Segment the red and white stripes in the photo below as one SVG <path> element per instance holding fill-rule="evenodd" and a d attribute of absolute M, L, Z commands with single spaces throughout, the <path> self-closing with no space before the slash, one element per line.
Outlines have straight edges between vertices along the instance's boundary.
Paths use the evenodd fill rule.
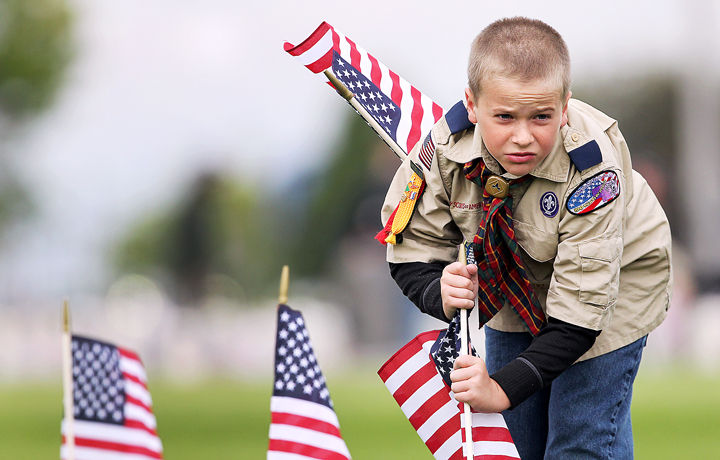
<path fill-rule="evenodd" d="M 299 59 L 301 63 L 314 73 L 319 73 L 331 67 L 333 50 L 337 53 L 357 70 L 367 77 L 401 109 L 401 116 L 396 135 L 395 141 L 404 149 L 406 154 L 428 133 L 433 125 L 443 114 L 443 109 L 431 99 L 390 69 L 360 46 L 325 22 L 323 22 L 308 38 L 296 46 L 285 41 L 284 50 Z"/>
<path fill-rule="evenodd" d="M 441 331 L 429 331 L 419 335 L 403 347 L 381 367 L 378 373 L 410 422 L 436 459 L 463 459 L 462 444 L 464 438 L 461 420 L 461 406 L 438 373 L 434 363 L 430 357 L 430 349 Z M 501 414 L 485 413 L 472 413 L 474 450 L 476 459 L 499 460 L 520 459 Z"/>
<path fill-rule="evenodd" d="M 318 458 L 338 460 L 345 460 L 350 459 L 350 454 L 340 433 L 338 420 L 334 411 L 325 405 L 292 397 L 272 396 L 271 401 L 271 423 L 269 433 L 269 444 L 267 460 L 275 460 L 309 458 Z"/>
<path fill-rule="evenodd" d="M 147 379 L 143 364 L 134 352 L 117 347 L 116 349 L 119 354 L 119 367 L 124 379 L 125 403 L 123 407 L 124 425 L 119 425 L 74 419 L 75 460 L 137 460 L 162 459 L 162 444 L 156 430 L 157 426 L 156 419 L 152 411 L 152 400 L 147 385 Z M 65 421 L 60 429 L 63 435 L 63 445 L 61 449 L 61 459 L 67 459 L 65 444 Z M 108 397 L 114 397 L 111 393 Z"/>

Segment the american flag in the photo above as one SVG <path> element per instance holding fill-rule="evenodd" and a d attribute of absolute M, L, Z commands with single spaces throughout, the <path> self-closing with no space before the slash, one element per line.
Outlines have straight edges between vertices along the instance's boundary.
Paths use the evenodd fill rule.
<path fill-rule="evenodd" d="M 620 193 L 620 185 L 618 177 L 616 173 L 612 171 L 604 171 L 588 179 L 575 189 L 567 200 L 567 207 L 570 212 L 574 214 L 586 214 L 607 204 L 615 199 Z"/>
<path fill-rule="evenodd" d="M 136 353 L 101 341 L 74 335 L 72 339 L 73 415 L 73 428 L 76 460 L 132 460 L 161 459 L 163 449 L 156 430 L 156 420 L 152 410 L 152 402 L 143 365 Z M 62 436 L 61 459 L 67 459 L 66 432 L 66 423 L 64 420 L 61 427 Z"/>
<path fill-rule="evenodd" d="M 284 50 L 299 59 L 301 63 L 314 73 L 319 73 L 331 68 L 333 72 L 355 95 L 358 101 L 388 133 L 407 155 L 423 136 L 429 132 L 433 125 L 443 114 L 443 109 L 428 97 L 351 40 L 324 21 L 309 37 L 296 46 L 285 41 Z"/>
<path fill-rule="evenodd" d="M 350 454 L 340 433 L 338 420 L 322 373 L 316 359 L 303 318 L 301 313 L 281 304 L 278 309 L 275 362 L 275 378 L 273 394 L 271 398 L 271 422 L 269 433 L 268 459 L 350 459 Z"/>
<path fill-rule="evenodd" d="M 449 385 L 449 373 L 458 354 L 459 344 L 459 314 L 446 330 L 437 330 L 421 333 L 396 352 L 377 372 L 420 437 L 436 459 L 450 459 L 459 460 L 463 458 L 464 424 L 461 416 L 463 407 L 454 397 Z M 520 459 L 502 414 L 472 412 L 472 434 L 475 459 L 496 460 Z"/>

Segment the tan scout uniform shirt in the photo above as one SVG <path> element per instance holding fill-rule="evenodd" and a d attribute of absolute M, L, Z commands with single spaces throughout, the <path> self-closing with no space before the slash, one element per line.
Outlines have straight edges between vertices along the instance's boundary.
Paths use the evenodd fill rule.
<path fill-rule="evenodd" d="M 584 360 L 615 350 L 644 336 L 662 322 L 668 309 L 671 279 L 669 226 L 665 214 L 643 177 L 632 169 L 628 148 L 614 120 L 590 106 L 577 100 L 571 100 L 568 109 L 568 125 L 561 128 L 553 152 L 529 174 L 535 178 L 522 188 L 513 192 L 513 225 L 530 281 L 547 316 L 590 329 L 602 331 L 592 348 L 579 359 Z M 452 135 L 444 118 L 433 127 L 431 135 L 436 147 L 430 170 L 424 168 L 426 187 L 399 244 L 387 246 L 387 260 L 394 263 L 417 262 L 451 262 L 457 259 L 457 247 L 463 239 L 471 241 L 477 231 L 481 216 L 482 189 L 464 177 L 463 164 L 480 156 L 491 170 L 500 174 L 501 167 L 485 148 L 478 131 L 472 128 Z M 615 171 L 620 181 L 620 196 L 610 203 L 587 214 L 575 215 L 566 210 L 568 196 L 585 180 L 605 170 Z M 399 168 L 388 191 L 382 211 L 384 224 L 396 206 L 411 175 L 410 160 L 418 165 L 419 144 Z M 566 153 L 594 139 L 602 152 L 602 162 L 580 172 Z M 519 316 L 507 305 L 487 324 L 494 329 L 512 332 L 528 330 Z M 558 199 L 559 211 L 554 217 L 548 217 L 541 211 L 540 199 L 547 192 L 553 192 Z"/>

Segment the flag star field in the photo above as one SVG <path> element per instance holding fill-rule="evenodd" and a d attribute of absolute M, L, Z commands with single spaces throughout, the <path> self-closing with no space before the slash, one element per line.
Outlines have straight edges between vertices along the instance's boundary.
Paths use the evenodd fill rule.
<path fill-rule="evenodd" d="M 122 424 L 124 420 L 123 409 L 125 402 L 124 384 L 120 367 L 119 355 L 113 346 L 96 341 L 92 341 L 84 338 L 77 337 L 72 342 L 73 364 L 73 377 L 75 384 L 73 393 L 74 405 L 74 415 L 76 419 L 118 424 Z"/>
<path fill-rule="evenodd" d="M 326 386 L 324 377 L 316 360 L 302 316 L 289 309 L 281 312 L 279 316 L 277 337 L 274 396 L 289 396 L 319 403 L 332 407 L 332 403 Z"/>
<path fill-rule="evenodd" d="M 336 52 L 334 52 L 332 69 L 337 78 L 355 95 L 356 99 L 392 138 L 396 137 L 398 124 L 400 119 L 400 108 L 373 83 L 361 73 L 355 71 L 350 64 L 346 61 Z"/>

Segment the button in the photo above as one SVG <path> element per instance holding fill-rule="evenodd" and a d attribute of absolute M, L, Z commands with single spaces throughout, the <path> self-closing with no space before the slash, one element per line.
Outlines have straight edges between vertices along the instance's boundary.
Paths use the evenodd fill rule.
<path fill-rule="evenodd" d="M 573 133 L 571 136 L 571 138 L 573 142 L 577 142 L 579 139 L 579 134 L 577 133 Z"/>

